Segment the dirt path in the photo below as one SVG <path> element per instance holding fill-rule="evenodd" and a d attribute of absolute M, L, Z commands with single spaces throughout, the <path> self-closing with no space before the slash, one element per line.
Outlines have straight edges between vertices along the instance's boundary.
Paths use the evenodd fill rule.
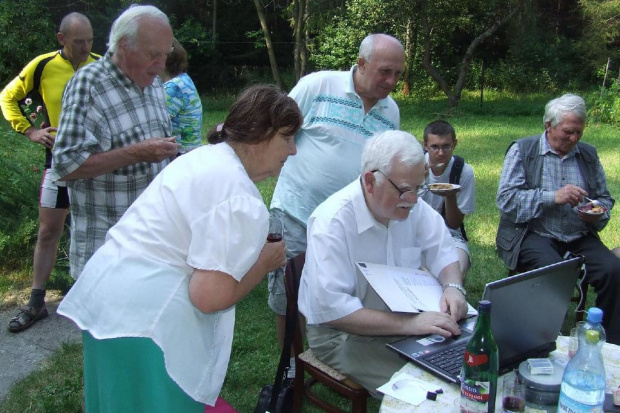
<path fill-rule="evenodd" d="M 13 384 L 21 380 L 37 369 L 42 361 L 59 348 L 63 342 L 74 342 L 82 340 L 80 331 L 74 323 L 55 313 L 59 303 L 59 299 L 47 301 L 48 317 L 38 322 L 29 329 L 19 333 L 12 333 L 8 331 L 8 324 L 11 318 L 17 314 L 20 308 L 14 307 L 0 311 L 0 401 L 5 398 Z"/>

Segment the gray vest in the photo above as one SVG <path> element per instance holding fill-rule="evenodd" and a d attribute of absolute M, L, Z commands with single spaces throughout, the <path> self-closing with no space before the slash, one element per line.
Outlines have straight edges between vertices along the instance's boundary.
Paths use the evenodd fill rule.
<path fill-rule="evenodd" d="M 500 217 L 500 221 L 496 238 L 496 247 L 498 255 L 511 270 L 516 269 L 521 243 L 527 231 L 528 223 L 516 224 L 502 214 Z M 526 175 L 526 189 L 539 188 L 541 180 L 543 157 L 539 152 L 539 143 L 540 135 L 536 135 L 514 141 L 509 145 L 508 150 L 515 143 L 519 145 L 519 149 Z M 597 158 L 596 149 L 591 145 L 579 142 L 577 145 L 579 149 L 576 158 L 579 169 L 586 183 L 586 191 L 591 194 L 596 186 L 596 178 Z"/>

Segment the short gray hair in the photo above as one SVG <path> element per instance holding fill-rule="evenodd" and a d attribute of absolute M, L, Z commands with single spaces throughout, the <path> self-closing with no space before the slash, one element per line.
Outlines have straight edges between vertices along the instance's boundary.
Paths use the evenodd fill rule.
<path fill-rule="evenodd" d="M 375 43 L 382 37 L 388 37 L 394 40 L 402 46 L 401 42 L 393 36 L 379 33 L 374 33 L 376 34 L 371 34 L 365 37 L 361 43 L 359 49 L 358 58 L 364 58 L 365 61 L 370 62 L 375 48 Z"/>
<path fill-rule="evenodd" d="M 380 170 L 386 174 L 390 174 L 395 159 L 407 166 L 413 166 L 424 161 L 424 155 L 422 147 L 415 136 L 407 132 L 396 130 L 389 130 L 376 135 L 367 141 L 362 156 L 362 173 L 375 170 Z"/>
<path fill-rule="evenodd" d="M 84 14 L 77 12 L 72 12 L 64 17 L 61 21 L 59 28 L 59 32 L 66 36 L 72 27 L 78 22 L 82 22 L 88 24 L 88 26 L 91 26 L 90 20 Z"/>
<path fill-rule="evenodd" d="M 154 19 L 158 19 L 170 26 L 168 16 L 156 7 L 149 5 L 139 5 L 133 4 L 118 17 L 114 22 L 111 28 L 108 44 L 109 52 L 116 53 L 118 49 L 118 43 L 122 38 L 126 38 L 131 45 L 135 45 L 137 37 L 137 33 L 139 26 L 139 20 L 145 17 L 149 17 Z"/>
<path fill-rule="evenodd" d="M 545 112 L 543 122 L 546 127 L 547 122 L 549 122 L 551 127 L 557 126 L 562 120 L 564 115 L 569 113 L 574 115 L 585 122 L 587 114 L 585 102 L 583 98 L 577 95 L 569 93 L 548 102 L 545 107 Z"/>

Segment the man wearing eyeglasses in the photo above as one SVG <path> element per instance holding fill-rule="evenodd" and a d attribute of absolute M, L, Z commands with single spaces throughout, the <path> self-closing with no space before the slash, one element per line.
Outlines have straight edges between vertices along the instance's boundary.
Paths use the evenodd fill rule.
<path fill-rule="evenodd" d="M 462 158 L 453 156 L 453 151 L 457 144 L 455 131 L 451 124 L 442 120 L 438 120 L 428 124 L 423 132 L 424 148 L 427 152 L 425 158 L 428 168 L 428 173 L 426 181 L 427 185 L 440 184 L 458 184 L 460 188 L 453 190 L 429 191 L 422 197 L 426 202 L 442 215 L 456 245 L 459 256 L 459 265 L 464 278 L 471 264 L 468 246 L 468 241 L 464 225 L 465 215 L 475 213 L 475 180 L 473 170 Z"/>
<path fill-rule="evenodd" d="M 375 397 L 381 397 L 375 389 L 387 381 L 407 362 L 386 347 L 386 343 L 405 335 L 437 334 L 447 337 L 461 334 L 457 322 L 467 314 L 466 293 L 454 243 L 440 215 L 419 197 L 425 192 L 425 165 L 422 147 L 411 134 L 401 131 L 387 131 L 373 137 L 367 144 L 362 155 L 362 173 L 360 177 L 319 205 L 308 220 L 308 247 L 299 293 L 299 309 L 307 319 L 307 340 L 315 355 L 321 360 L 362 385 Z M 417 269 L 423 266 L 440 281 L 444 291 L 439 303 L 441 311 L 416 314 L 392 313 L 363 276 L 357 276 L 355 262 L 363 261 Z"/>

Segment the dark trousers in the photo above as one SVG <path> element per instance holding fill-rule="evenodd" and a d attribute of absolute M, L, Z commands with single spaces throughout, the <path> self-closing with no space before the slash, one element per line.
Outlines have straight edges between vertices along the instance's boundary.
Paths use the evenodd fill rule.
<path fill-rule="evenodd" d="M 550 238 L 541 236 L 532 232 L 528 232 L 523 241 L 519 254 L 518 267 L 523 270 L 529 270 L 549 265 L 562 260 L 564 255 L 568 251 L 585 257 L 586 271 L 585 282 L 594 287 L 597 294 L 596 306 L 603 310 L 603 325 L 606 330 L 607 342 L 620 345 L 620 261 L 596 236 L 589 234 L 575 241 L 567 243 Z"/>

